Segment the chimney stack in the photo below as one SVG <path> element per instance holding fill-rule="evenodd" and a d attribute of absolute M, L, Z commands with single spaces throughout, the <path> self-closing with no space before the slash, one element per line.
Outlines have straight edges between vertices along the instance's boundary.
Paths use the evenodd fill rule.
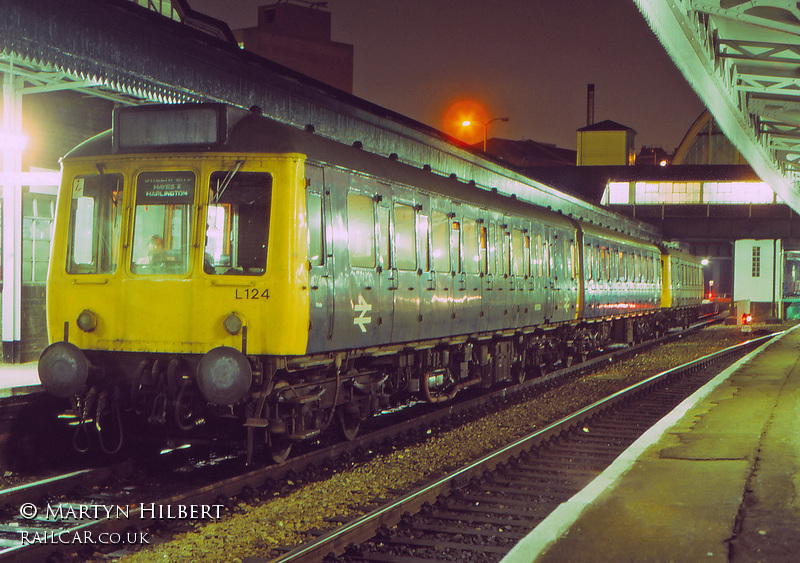
<path fill-rule="evenodd" d="M 588 84 L 587 93 L 587 127 L 594 124 L 594 111 L 595 89 L 595 84 Z"/>

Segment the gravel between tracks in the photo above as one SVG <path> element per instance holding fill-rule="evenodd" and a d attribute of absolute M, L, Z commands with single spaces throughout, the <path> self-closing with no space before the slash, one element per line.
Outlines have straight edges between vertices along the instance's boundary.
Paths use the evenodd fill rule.
<path fill-rule="evenodd" d="M 325 519 L 359 513 L 354 508 L 367 504 L 371 499 L 392 497 L 392 490 L 410 488 L 417 482 L 456 468 L 500 446 L 546 425 L 621 388 L 680 364 L 740 342 L 745 338 L 736 327 L 714 326 L 688 337 L 610 365 L 598 372 L 569 381 L 545 391 L 532 400 L 431 438 L 424 443 L 385 455 L 379 455 L 370 461 L 334 475 L 323 481 L 302 485 L 287 493 L 268 498 L 256 498 L 247 503 L 240 503 L 229 517 L 203 525 L 197 524 L 193 530 L 179 535 L 175 539 L 122 558 L 123 563 L 171 562 L 238 562 L 245 557 L 274 555 L 276 546 L 297 545 L 310 537 L 309 530 L 329 530 L 333 525 Z M 770 326 L 770 331 L 781 330 L 781 326 Z"/>

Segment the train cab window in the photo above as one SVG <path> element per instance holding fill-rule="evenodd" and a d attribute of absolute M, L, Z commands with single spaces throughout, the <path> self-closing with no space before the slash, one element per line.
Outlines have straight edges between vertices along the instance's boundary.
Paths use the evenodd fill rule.
<path fill-rule="evenodd" d="M 394 227 L 395 257 L 395 265 L 398 269 L 405 270 L 417 270 L 416 242 L 416 233 L 415 212 L 414 208 L 410 205 L 399 203 L 394 203 L 394 214 L 395 222 Z"/>
<path fill-rule="evenodd" d="M 374 240 L 375 236 L 375 221 L 374 204 L 372 198 L 354 193 L 348 193 L 347 202 L 348 245 L 350 265 L 354 267 L 371 268 L 375 267 L 376 261 Z"/>
<path fill-rule="evenodd" d="M 207 223 L 203 270 L 212 275 L 244 275 L 255 276 L 262 275 L 266 271 L 272 188 L 272 176 L 268 173 L 219 171 L 212 173 L 210 178 Z M 318 245 L 321 251 L 321 231 Z M 321 222 L 321 209 L 318 216 Z"/>
<path fill-rule="evenodd" d="M 473 219 L 465 219 L 462 224 L 463 233 L 464 257 L 464 272 L 470 274 L 479 274 L 479 258 L 478 235 L 479 231 L 477 221 Z"/>
<path fill-rule="evenodd" d="M 136 188 L 131 263 L 131 271 L 136 274 L 144 275 L 163 274 L 183 274 L 188 271 L 190 242 L 191 214 L 194 197 L 196 176 L 190 171 L 141 172 L 136 179 Z"/>
<path fill-rule="evenodd" d="M 450 220 L 446 214 L 438 211 L 432 211 L 431 218 L 432 254 L 432 269 L 437 272 L 451 272 L 450 257 Z"/>
<path fill-rule="evenodd" d="M 123 180 L 120 174 L 99 174 L 97 175 L 76 177 L 73 181 L 72 190 L 66 268 L 68 274 L 106 274 L 115 272 L 118 264 L 119 243 L 121 231 Z"/>
<path fill-rule="evenodd" d="M 524 235 L 522 231 L 514 228 L 511 235 L 511 248 L 512 270 L 512 274 L 515 276 L 524 276 Z"/>

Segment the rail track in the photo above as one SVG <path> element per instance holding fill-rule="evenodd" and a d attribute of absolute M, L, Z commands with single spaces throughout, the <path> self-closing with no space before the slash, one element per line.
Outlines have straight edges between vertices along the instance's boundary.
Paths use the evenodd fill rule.
<path fill-rule="evenodd" d="M 476 415 L 487 402 L 504 403 L 520 400 L 543 385 L 607 363 L 617 357 L 637 352 L 661 341 L 652 341 L 635 347 L 626 347 L 590 360 L 578 366 L 557 370 L 543 377 L 516 386 L 498 390 L 487 396 L 458 401 L 448 406 L 431 410 L 424 405 L 411 418 L 407 411 L 379 417 L 362 437 L 308 451 L 277 465 L 242 469 L 241 464 L 229 463 L 232 467 L 221 472 L 224 476 L 206 480 L 211 485 L 175 487 L 168 493 L 158 493 L 158 487 L 125 486 L 124 482 L 116 481 L 114 487 L 98 490 L 96 485 L 110 478 L 121 479 L 132 471 L 131 464 L 74 472 L 69 475 L 10 489 L 0 492 L 0 506 L 6 507 L 0 525 L 0 561 L 42 561 L 54 551 L 80 552 L 102 548 L 107 551 L 147 542 L 146 528 L 154 523 L 175 520 L 179 515 L 196 520 L 209 520 L 224 514 L 230 498 L 256 488 L 281 487 L 281 482 L 301 474 L 311 475 L 333 471 L 338 460 L 346 463 L 368 450 L 381 451 L 386 443 L 396 448 L 419 439 L 431 428 L 451 420 Z M 461 483 L 466 475 L 451 482 Z M 665 338 L 680 336 L 675 333 Z"/>
<path fill-rule="evenodd" d="M 733 361 L 775 334 L 732 347 L 659 374 L 587 407 L 576 413 L 377 509 L 275 559 L 249 558 L 248 562 L 294 563 L 315 561 L 386 562 L 407 563 L 425 561 L 497 561 L 556 507 L 570 498 L 596 477 L 644 432 Z"/>

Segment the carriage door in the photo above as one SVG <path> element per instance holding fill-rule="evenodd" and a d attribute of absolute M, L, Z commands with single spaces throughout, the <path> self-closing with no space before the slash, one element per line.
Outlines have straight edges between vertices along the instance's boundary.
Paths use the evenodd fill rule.
<path fill-rule="evenodd" d="M 392 338 L 393 342 L 404 342 L 416 340 L 419 334 L 420 298 L 420 287 L 423 282 L 418 256 L 418 241 L 419 243 L 417 216 L 418 207 L 411 191 L 395 186 L 391 210 L 390 235 L 393 251 L 390 261 L 389 279 L 394 287 L 394 308 Z"/>
<path fill-rule="evenodd" d="M 334 305 L 332 289 L 332 254 L 329 250 L 330 238 L 327 234 L 330 229 L 325 217 L 329 217 L 329 199 L 325 195 L 322 168 L 310 165 L 306 167 L 307 189 L 306 199 L 308 219 L 308 246 L 310 297 L 310 321 L 308 351 L 312 352 L 330 348 L 333 331 Z"/>
<path fill-rule="evenodd" d="M 543 252 L 544 280 L 544 316 L 546 320 L 552 320 L 554 316 L 555 308 L 558 301 L 558 279 L 556 253 L 557 234 L 555 229 L 549 226 L 544 226 Z"/>
<path fill-rule="evenodd" d="M 347 338 L 346 343 L 353 347 L 375 345 L 378 335 L 378 319 L 381 313 L 378 298 L 378 277 L 376 200 L 373 186 L 366 184 L 361 177 L 352 176 L 350 189 L 347 194 L 346 210 L 347 214 L 347 236 L 349 267 L 349 320 L 345 321 Z"/>
<path fill-rule="evenodd" d="M 377 210 L 379 259 L 378 270 L 379 276 L 377 292 L 380 314 L 377 319 L 378 343 L 391 343 L 392 335 L 394 300 L 394 295 L 397 288 L 397 278 L 393 274 L 391 262 L 392 251 L 392 243 L 390 232 L 391 188 L 385 184 L 379 184 L 375 198 L 377 202 Z"/>
<path fill-rule="evenodd" d="M 449 240 L 448 219 L 445 213 L 441 211 L 443 202 L 426 194 L 417 194 L 416 199 L 418 210 L 419 264 L 418 271 L 421 275 L 420 284 L 420 308 L 419 339 L 426 339 L 450 333 L 449 286 L 452 282 L 449 273 L 449 252 L 442 256 L 444 246 L 449 250 Z M 437 264 L 442 271 L 440 274 L 436 269 Z M 447 265 L 444 264 L 444 257 L 448 258 Z M 438 254 L 438 265 L 434 260 Z"/>

